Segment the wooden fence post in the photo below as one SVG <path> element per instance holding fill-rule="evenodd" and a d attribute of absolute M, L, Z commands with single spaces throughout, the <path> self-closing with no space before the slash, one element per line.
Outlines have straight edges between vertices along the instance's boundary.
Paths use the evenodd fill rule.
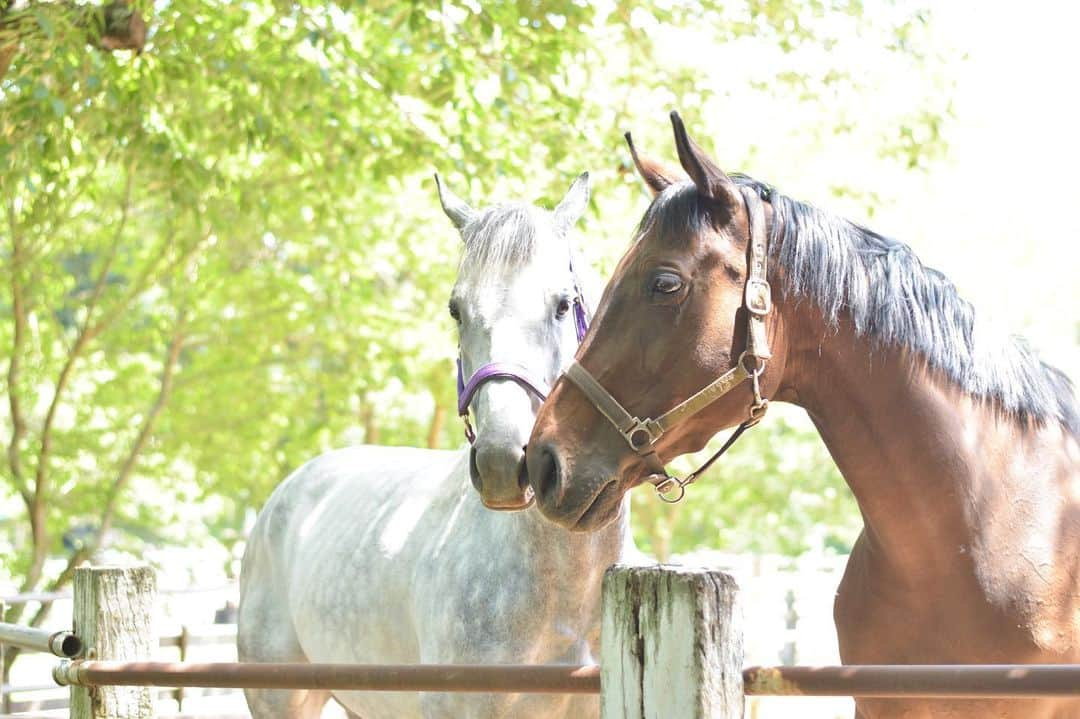
<path fill-rule="evenodd" d="M 732 577 L 719 571 L 675 566 L 613 566 L 604 575 L 601 638 L 601 719 L 743 719 L 743 638 L 737 585 Z"/>
<path fill-rule="evenodd" d="M 156 594 L 156 577 L 151 567 L 141 565 L 130 567 L 84 567 L 76 569 L 74 577 L 74 603 L 73 629 L 85 648 L 83 658 L 114 661 L 144 661 L 152 659 L 156 641 L 152 620 Z M 108 687 L 88 688 L 72 686 L 70 719 L 154 719 L 154 695 L 149 687 Z"/>
<path fill-rule="evenodd" d="M 189 631 L 188 627 L 185 623 L 181 628 L 177 643 L 180 662 L 185 662 L 187 658 L 189 639 Z M 182 711 L 184 699 L 184 687 L 177 687 L 174 691 L 173 697 L 177 704 L 177 712 Z"/>

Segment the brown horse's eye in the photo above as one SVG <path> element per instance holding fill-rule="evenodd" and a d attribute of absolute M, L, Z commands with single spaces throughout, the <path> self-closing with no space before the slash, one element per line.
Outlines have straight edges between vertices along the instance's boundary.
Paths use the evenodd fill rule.
<path fill-rule="evenodd" d="M 651 290 L 653 294 L 660 295 L 672 295 L 680 291 L 683 286 L 683 281 L 678 275 L 670 272 L 661 272 L 653 277 L 651 285 Z"/>

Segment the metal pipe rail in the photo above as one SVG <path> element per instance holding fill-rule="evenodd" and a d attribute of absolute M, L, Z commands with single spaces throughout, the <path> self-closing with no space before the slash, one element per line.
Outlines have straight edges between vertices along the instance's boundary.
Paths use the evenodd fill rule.
<path fill-rule="evenodd" d="M 63 662 L 54 669 L 53 678 L 59 685 L 307 689 L 386 691 L 547 693 L 595 694 L 601 693 L 599 665 L 364 665 L 276 663 L 217 663 L 117 662 L 76 660 Z M 1018 698 L 1080 696 L 1080 665 L 856 665 L 834 666 L 749 667 L 743 671 L 744 693 L 749 696 L 830 696 L 956 698 Z"/>
<path fill-rule="evenodd" d="M 600 667 L 593 665 L 370 665 L 279 663 L 188 663 L 81 661 L 61 662 L 53 671 L 53 679 L 62 686 L 136 686 L 301 689 L 499 693 L 545 693 L 600 694 Z"/>
<path fill-rule="evenodd" d="M 5 644 L 17 647 L 21 649 L 49 653 L 64 659 L 73 659 L 81 655 L 83 649 L 81 640 L 69 631 L 50 632 L 45 630 L 14 624 L 0 623 L 0 644 Z"/>
<path fill-rule="evenodd" d="M 786 696 L 849 696 L 883 698 L 913 697 L 928 698 L 1022 698 L 1080 696 L 1080 665 L 884 665 L 749 667 L 743 671 L 745 695 Z"/>

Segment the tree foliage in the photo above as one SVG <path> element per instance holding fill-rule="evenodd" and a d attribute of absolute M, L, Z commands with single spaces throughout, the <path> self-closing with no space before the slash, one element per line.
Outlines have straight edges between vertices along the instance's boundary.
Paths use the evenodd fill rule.
<path fill-rule="evenodd" d="M 588 218 L 584 236 L 615 236 L 616 245 L 590 244 L 588 254 L 606 265 L 618 254 L 643 197 L 620 145 L 622 129 L 633 124 L 665 139 L 662 108 L 702 109 L 721 91 L 705 84 L 695 63 L 665 62 L 657 43 L 683 31 L 695 42 L 732 43 L 752 38 L 789 58 L 776 83 L 755 92 L 800 94 L 800 102 L 824 104 L 855 86 L 841 76 L 800 70 L 794 59 L 840 17 L 920 68 L 919 12 L 894 10 L 888 22 L 869 21 L 858 2 L 665 3 L 649 9 L 630 2 L 348 3 L 176 1 L 130 7 L 149 29 L 144 42 L 106 13 L 128 8 L 63 2 L 8 3 L 0 13 L 0 220 L 0 368 L 3 374 L 2 542 L 12 546 L 0 563 L 23 590 L 61 586 L 107 534 L 118 547 L 146 541 L 237 540 L 246 510 L 258 507 L 284 474 L 324 449 L 355 440 L 456 447 L 460 434 L 443 421 L 453 404 L 453 335 L 443 310 L 458 255 L 456 236 L 438 209 L 428 177 L 437 168 L 475 201 L 512 196 L 552 200 L 582 168 L 596 171 L 598 219 Z M 781 427 L 779 439 L 754 438 L 717 482 L 699 495 L 727 511 L 681 510 L 678 532 L 663 529 L 674 517 L 640 505 L 641 534 L 656 549 L 730 540 L 748 547 L 799 549 L 809 525 L 852 513 L 834 493 L 843 491 L 807 430 Z M 909 147 L 903 139 L 882 149 L 918 157 L 934 143 Z M 792 485 L 812 499 L 792 501 Z M 922 108 L 935 123 L 941 108 Z"/>

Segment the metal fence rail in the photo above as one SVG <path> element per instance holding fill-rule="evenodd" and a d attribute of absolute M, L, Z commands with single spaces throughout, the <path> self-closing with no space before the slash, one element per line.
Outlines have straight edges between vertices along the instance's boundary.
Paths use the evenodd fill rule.
<path fill-rule="evenodd" d="M 370 691 L 399 691 L 599 694 L 600 690 L 600 668 L 594 665 L 368 665 L 277 663 L 203 663 L 64 661 L 54 669 L 53 678 L 60 685 L 89 686 L 128 686 L 309 689 Z"/>
<path fill-rule="evenodd" d="M 22 711 L 42 711 L 69 708 L 69 696 L 57 697 L 56 692 L 61 688 L 54 682 L 47 684 L 0 684 L 0 711 L 15 713 Z M 212 624 L 194 626 L 182 625 L 179 633 L 164 635 L 158 638 L 158 646 L 162 648 L 175 648 L 179 650 L 179 662 L 187 659 L 188 652 L 195 647 L 236 646 L 236 624 Z M 159 698 L 172 698 L 182 708 L 184 699 L 209 695 L 224 695 L 240 691 L 237 689 L 229 689 L 222 691 L 188 693 L 182 688 L 175 688 L 170 692 L 161 694 Z M 11 695 L 18 695 L 20 699 L 12 700 Z"/>
<path fill-rule="evenodd" d="M 371 691 L 485 692 L 600 694 L 600 666 L 591 665 L 359 665 L 267 663 L 262 664 L 73 661 L 60 663 L 53 676 L 60 685 L 313 689 Z M 743 671 L 744 693 L 749 696 L 833 696 L 935 698 L 1018 698 L 1080 696 L 1080 665 L 854 665 L 828 666 L 749 667 Z"/>
<path fill-rule="evenodd" d="M 764 696 L 850 696 L 873 698 L 917 697 L 922 698 L 1022 698 L 1080 696 L 1080 665 L 881 665 L 750 667 L 743 671 L 744 694 Z"/>
<path fill-rule="evenodd" d="M 59 657 L 71 659 L 79 656 L 82 652 L 82 643 L 71 631 L 59 631 L 55 632 L 14 624 L 0 623 L 0 645 L 10 645 L 26 650 L 51 653 Z"/>

